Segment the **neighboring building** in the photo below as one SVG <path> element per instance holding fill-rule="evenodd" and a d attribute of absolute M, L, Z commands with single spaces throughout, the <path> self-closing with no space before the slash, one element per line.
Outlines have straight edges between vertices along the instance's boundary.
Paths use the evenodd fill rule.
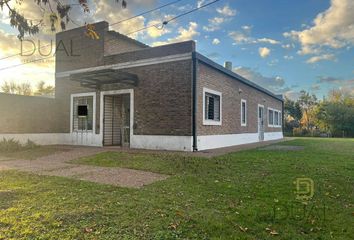
<path fill-rule="evenodd" d="M 107 21 L 94 24 L 101 39 L 94 40 L 85 36 L 85 28 L 74 29 L 57 34 L 58 51 L 56 55 L 56 91 L 55 98 L 51 99 L 0 94 L 0 137 L 13 138 L 24 141 L 30 139 L 40 144 L 67 144 L 97 146 L 119 145 L 134 148 L 176 150 L 188 151 L 209 149 L 283 138 L 282 127 L 282 117 L 283 101 L 281 96 L 275 95 L 267 90 L 225 68 L 196 52 L 195 42 L 191 41 L 156 47 L 150 47 L 113 31 L 109 31 Z"/>

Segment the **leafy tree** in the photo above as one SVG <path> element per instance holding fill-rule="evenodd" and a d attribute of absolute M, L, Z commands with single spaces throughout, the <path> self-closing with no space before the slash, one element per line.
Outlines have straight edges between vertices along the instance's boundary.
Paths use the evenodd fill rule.
<path fill-rule="evenodd" d="M 5 93 L 21 95 L 32 96 L 32 95 L 37 96 L 54 96 L 55 91 L 55 87 L 50 85 L 46 85 L 44 81 L 42 81 L 38 83 L 36 90 L 33 89 L 30 83 L 21 83 L 17 84 L 14 82 L 6 82 L 1 86 L 1 90 Z"/>
<path fill-rule="evenodd" d="M 87 0 L 75 0 L 77 3 L 67 4 L 61 3 L 61 0 L 34 0 L 34 4 L 36 4 L 38 8 L 40 8 L 42 12 L 48 12 L 48 19 L 51 25 L 51 30 L 56 32 L 56 25 L 60 20 L 60 26 L 62 30 L 66 30 L 66 26 L 71 20 L 69 14 L 72 6 L 76 5 L 80 5 L 82 8 L 84 13 L 90 12 L 89 4 Z M 24 0 L 0 0 L 0 9 L 7 12 L 10 19 L 10 23 L 12 27 L 17 29 L 19 33 L 18 36 L 19 39 L 23 39 L 26 34 L 33 35 L 39 33 L 41 25 L 43 26 L 44 18 L 35 20 L 24 17 L 26 16 L 16 8 L 21 5 Z M 126 0 L 114 0 L 116 2 L 121 4 L 124 9 L 127 5 Z"/>
<path fill-rule="evenodd" d="M 300 125 L 300 121 L 302 117 L 302 111 L 299 103 L 297 102 L 299 101 L 294 101 L 288 98 L 285 98 L 284 107 L 285 127 L 285 131 L 288 132 L 293 132 L 294 127 L 295 128 L 298 128 Z"/>
<path fill-rule="evenodd" d="M 330 130 L 333 135 L 338 137 L 345 136 L 354 136 L 354 97 L 344 93 L 343 91 L 335 90 L 330 93 L 328 99 L 324 100 L 320 105 L 316 117 L 320 125 L 325 126 Z"/>
<path fill-rule="evenodd" d="M 23 83 L 17 84 L 13 82 L 5 82 L 1 87 L 2 91 L 6 93 L 12 94 L 25 95 L 29 96 L 33 94 L 33 91 L 31 85 L 28 83 Z"/>
<path fill-rule="evenodd" d="M 1 87 L 1 88 L 4 93 L 15 94 L 17 93 L 17 85 L 13 82 L 8 82 L 6 81 Z"/>
<path fill-rule="evenodd" d="M 299 98 L 298 102 L 302 110 L 302 119 L 301 121 L 307 131 L 311 131 L 310 130 L 313 125 L 315 119 L 314 118 L 314 110 L 317 104 L 317 99 L 315 95 L 313 93 L 312 95 L 309 93 L 303 90 L 299 93 L 301 94 Z"/>
<path fill-rule="evenodd" d="M 50 85 L 48 85 L 46 86 L 44 81 L 42 81 L 38 83 L 36 91 L 35 90 L 34 95 L 39 96 L 53 96 L 55 92 L 55 87 Z"/>

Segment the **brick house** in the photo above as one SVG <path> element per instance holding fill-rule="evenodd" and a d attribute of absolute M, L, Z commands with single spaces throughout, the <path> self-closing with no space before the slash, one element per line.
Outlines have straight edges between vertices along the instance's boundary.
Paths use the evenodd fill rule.
<path fill-rule="evenodd" d="M 283 101 L 281 96 L 276 95 L 196 52 L 195 41 L 190 41 L 155 47 L 151 47 L 113 31 L 109 31 L 107 22 L 99 22 L 94 25 L 100 38 L 96 40 L 86 37 L 84 28 L 77 28 L 57 34 L 56 73 L 56 90 L 54 99 L 0 94 L 0 137 L 12 138 L 24 141 L 30 139 L 40 144 L 65 144 L 99 146 L 110 146 L 115 145 L 136 148 L 190 151 L 210 149 L 282 138 L 282 117 Z"/>

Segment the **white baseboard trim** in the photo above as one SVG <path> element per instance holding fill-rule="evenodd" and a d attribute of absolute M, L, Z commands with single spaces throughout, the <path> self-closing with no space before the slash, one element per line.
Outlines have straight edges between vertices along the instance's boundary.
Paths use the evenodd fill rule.
<path fill-rule="evenodd" d="M 215 135 L 197 136 L 198 146 L 198 150 L 200 151 L 209 149 L 213 149 L 234 146 L 239 145 L 259 142 L 259 134 L 257 133 L 247 133 L 243 134 L 237 134 Z M 282 132 L 277 132 L 275 133 L 265 133 L 265 141 L 274 140 L 283 138 L 283 136 Z"/>
<path fill-rule="evenodd" d="M 131 148 L 143 149 L 158 150 L 162 150 L 183 151 L 193 151 L 192 146 L 193 137 L 191 136 L 170 136 L 150 135 L 133 135 L 131 141 L 131 145 L 130 143 Z"/>
<path fill-rule="evenodd" d="M 42 133 L 40 134 L 0 134 L 0 142 L 3 138 L 8 139 L 13 139 L 18 141 L 23 144 L 30 140 L 40 145 L 72 145 L 93 146 L 102 147 L 102 135 L 91 133 Z M 131 148 L 157 150 L 186 151 L 193 151 L 193 136 L 177 136 L 143 135 L 133 135 L 131 138 Z M 199 151 L 245 144 L 259 142 L 259 137 L 258 133 L 248 133 L 244 134 L 237 134 L 215 135 L 198 136 L 197 138 Z M 268 132 L 264 134 L 265 141 L 275 140 L 283 138 L 283 132 Z"/>
<path fill-rule="evenodd" d="M 265 141 L 276 140 L 281 139 L 285 136 L 283 136 L 283 132 L 266 132 L 264 138 L 265 136 Z"/>

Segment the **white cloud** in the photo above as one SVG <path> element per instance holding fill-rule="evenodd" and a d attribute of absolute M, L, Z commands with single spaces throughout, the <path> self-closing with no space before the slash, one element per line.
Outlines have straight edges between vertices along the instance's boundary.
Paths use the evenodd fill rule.
<path fill-rule="evenodd" d="M 298 91 L 292 90 L 288 90 L 290 91 L 287 91 L 284 93 L 285 97 L 289 98 L 290 99 L 295 101 L 296 100 L 301 96 L 301 93 Z"/>
<path fill-rule="evenodd" d="M 350 93 L 350 92 L 354 94 L 354 78 L 350 79 L 345 79 L 336 77 L 326 76 L 318 76 L 318 80 L 316 84 L 320 85 L 325 84 L 331 85 L 332 88 L 337 88 L 345 91 Z"/>
<path fill-rule="evenodd" d="M 257 50 L 259 51 L 259 55 L 263 58 L 265 58 L 269 56 L 271 52 L 271 50 L 269 48 L 265 47 L 261 47 Z"/>
<path fill-rule="evenodd" d="M 295 48 L 295 46 L 292 42 L 292 44 L 284 44 L 283 43 L 282 48 L 286 49 L 290 49 Z"/>
<path fill-rule="evenodd" d="M 247 31 L 251 31 L 252 30 L 252 26 L 246 25 L 245 25 L 241 27 L 243 30 Z"/>
<path fill-rule="evenodd" d="M 278 76 L 268 77 L 263 75 L 257 71 L 253 69 L 245 67 L 236 67 L 234 70 L 236 73 L 258 84 L 263 87 L 272 91 L 276 93 L 282 93 L 289 90 L 285 85 L 285 81 L 282 77 Z"/>
<path fill-rule="evenodd" d="M 214 38 L 212 42 L 213 45 L 217 45 L 220 44 L 220 40 L 218 38 Z"/>
<path fill-rule="evenodd" d="M 335 56 L 332 54 L 322 54 L 324 55 L 315 56 L 310 58 L 305 62 L 310 63 L 312 64 L 320 61 L 329 60 L 335 60 Z"/>
<path fill-rule="evenodd" d="M 222 8 L 217 8 L 217 11 L 218 13 L 223 15 L 229 17 L 235 16 L 237 12 L 236 10 L 231 8 L 227 5 L 226 5 Z"/>
<path fill-rule="evenodd" d="M 197 5 L 198 8 L 202 6 L 206 3 L 206 0 L 198 0 Z"/>
<path fill-rule="evenodd" d="M 295 59 L 294 58 L 294 57 L 289 55 L 285 55 L 284 58 L 284 59 L 289 60 Z"/>
<path fill-rule="evenodd" d="M 230 31 L 228 35 L 233 39 L 235 44 L 249 43 L 253 41 L 252 38 L 249 37 L 248 34 L 246 34 L 242 32 L 236 31 L 232 31 L 231 33 Z"/>
<path fill-rule="evenodd" d="M 308 27 L 304 30 L 300 31 L 295 31 L 295 30 L 282 34 L 286 37 L 290 37 L 300 42 L 302 48 L 299 54 L 308 54 L 319 53 L 322 47 L 325 46 L 333 48 L 340 48 L 354 44 L 354 0 L 331 0 L 331 7 L 324 12 L 319 13 L 313 21 L 312 27 Z"/>
<path fill-rule="evenodd" d="M 276 44 L 280 44 L 280 42 L 276 40 L 267 38 L 261 38 L 256 40 L 258 41 L 256 42 L 261 43 L 267 43 L 275 45 Z"/>
<path fill-rule="evenodd" d="M 162 29 L 161 19 L 165 19 L 166 20 L 170 19 L 174 17 L 173 15 L 166 15 L 162 18 L 157 20 L 152 20 L 147 23 L 146 26 L 157 26 L 155 27 L 151 27 L 146 30 L 147 35 L 152 38 L 157 38 L 162 36 L 166 34 L 171 32 L 170 28 L 171 26 L 170 24 L 163 26 L 163 28 Z M 173 24 L 172 22 L 171 24 Z"/>
<path fill-rule="evenodd" d="M 179 35 L 174 38 L 170 38 L 166 41 L 161 41 L 155 42 L 151 45 L 156 46 L 158 46 L 167 44 L 172 43 L 181 42 L 189 40 L 193 40 L 195 37 L 200 35 L 201 34 L 197 31 L 198 25 L 198 24 L 194 22 L 190 22 L 189 25 L 188 29 L 181 27 L 178 30 Z"/>
<path fill-rule="evenodd" d="M 213 18 L 208 20 L 209 22 L 209 24 L 208 25 L 203 27 L 204 30 L 208 32 L 212 32 L 220 29 L 220 25 L 225 22 L 229 20 L 230 19 L 226 19 L 222 17 L 215 17 Z"/>

